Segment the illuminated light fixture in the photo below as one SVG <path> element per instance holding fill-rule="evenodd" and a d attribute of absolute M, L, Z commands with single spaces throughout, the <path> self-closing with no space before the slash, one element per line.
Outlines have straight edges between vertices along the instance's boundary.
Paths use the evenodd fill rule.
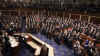
<path fill-rule="evenodd" d="M 26 35 L 25 38 L 29 38 L 30 37 Z"/>
<path fill-rule="evenodd" d="M 4 1 L 7 2 L 7 0 Z"/>
<path fill-rule="evenodd" d="M 23 2 L 23 0 L 18 0 L 21 2 Z"/>
<path fill-rule="evenodd" d="M 17 0 L 14 0 L 15 3 Z"/>
<path fill-rule="evenodd" d="M 14 24 L 14 22 L 11 22 L 11 24 Z"/>

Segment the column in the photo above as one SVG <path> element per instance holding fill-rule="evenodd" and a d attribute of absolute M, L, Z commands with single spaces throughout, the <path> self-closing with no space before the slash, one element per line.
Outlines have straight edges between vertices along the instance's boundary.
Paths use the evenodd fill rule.
<path fill-rule="evenodd" d="M 71 17 L 71 13 L 69 13 L 69 20 Z"/>
<path fill-rule="evenodd" d="M 81 20 L 82 16 L 83 15 L 80 15 L 80 19 L 78 20 Z"/>
<path fill-rule="evenodd" d="M 88 23 L 90 23 L 91 17 L 92 16 L 88 16 Z"/>

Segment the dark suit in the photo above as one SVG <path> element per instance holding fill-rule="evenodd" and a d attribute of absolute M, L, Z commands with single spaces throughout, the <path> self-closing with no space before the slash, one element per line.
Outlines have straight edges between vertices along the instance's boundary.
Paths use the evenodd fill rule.
<path fill-rule="evenodd" d="M 40 56 L 48 56 L 48 48 L 44 45 L 43 47 L 42 45 Z"/>

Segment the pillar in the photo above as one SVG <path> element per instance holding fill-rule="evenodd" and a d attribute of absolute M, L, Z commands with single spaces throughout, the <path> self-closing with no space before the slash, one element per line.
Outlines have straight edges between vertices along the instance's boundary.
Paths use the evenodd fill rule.
<path fill-rule="evenodd" d="M 78 20 L 81 20 L 82 16 L 83 15 L 80 15 L 80 19 Z"/>
<path fill-rule="evenodd" d="M 90 23 L 91 17 L 92 16 L 88 16 L 88 23 Z"/>
<path fill-rule="evenodd" d="M 69 13 L 69 20 L 71 17 L 71 13 Z"/>

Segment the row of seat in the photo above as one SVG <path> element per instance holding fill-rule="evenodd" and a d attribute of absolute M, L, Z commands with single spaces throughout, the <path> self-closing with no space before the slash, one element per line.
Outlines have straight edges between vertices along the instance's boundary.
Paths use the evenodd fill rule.
<path fill-rule="evenodd" d="M 95 42 L 94 42 L 94 44 L 90 42 L 88 39 L 84 40 L 80 38 L 80 34 L 82 33 L 87 34 L 85 35 L 92 37 L 90 38 L 96 39 L 94 40 L 96 41 L 100 39 L 99 36 L 100 38 L 100 28 L 97 27 L 100 27 L 92 23 L 90 23 L 83 21 L 75 19 L 67 18 L 53 17 L 46 17 L 46 16 L 35 18 L 34 17 L 32 19 L 31 16 L 30 16 L 29 20 L 32 21 L 30 20 L 33 19 L 32 20 L 37 19 L 37 22 L 36 20 L 33 28 L 31 28 L 31 25 L 30 26 L 31 30 L 30 28 L 31 32 L 32 32 L 44 34 L 50 39 L 54 39 L 57 43 L 62 44 L 60 43 L 65 43 L 71 47 L 73 47 L 75 50 L 75 53 L 78 53 L 74 55 L 78 56 L 76 55 L 80 55 L 82 56 L 82 55 L 83 54 L 83 56 L 86 55 L 88 55 L 89 56 L 94 54 L 95 56 L 96 54 L 96 50 L 92 50 L 96 48 L 92 48 L 95 47 Z M 81 52 L 84 52 L 85 49 L 87 53 L 87 54 L 85 52 L 84 54 Z M 32 23 L 33 22 L 29 23 L 30 24 L 32 24 Z M 89 48 L 84 47 L 86 46 Z M 77 48 L 79 49 L 76 50 L 76 48 Z M 90 51 L 91 50 L 93 51 Z"/>
<path fill-rule="evenodd" d="M 89 44 L 91 45 L 90 43 L 92 42 L 88 40 L 88 39 L 84 41 L 80 38 L 80 34 L 83 33 L 87 35 L 88 36 L 89 36 L 97 41 L 98 40 L 100 40 L 100 30 L 99 26 L 95 25 L 95 24 L 79 20 L 65 17 L 59 17 L 51 16 L 53 17 L 44 16 L 40 17 L 39 15 L 33 15 L 29 16 L 23 16 L 26 18 L 22 20 L 24 20 L 27 22 L 20 21 L 26 24 L 24 24 L 26 30 L 24 31 L 34 33 L 40 33 L 46 35 L 49 39 L 53 39 L 59 44 L 65 44 L 73 48 L 74 50 L 75 48 L 75 50 L 75 53 L 78 53 L 74 55 L 82 55 L 83 50 L 87 50 L 85 51 L 89 53 L 84 55 L 90 55 L 95 53 L 96 52 L 92 51 L 93 52 L 89 51 L 95 49 L 93 48 L 95 45 L 92 45 L 90 48 Z M 20 25 L 22 25 L 22 23 L 17 24 Z M 14 23 L 15 25 L 15 21 L 13 21 Z M 22 16 L 21 20 L 23 18 Z M 84 43 L 84 44 L 81 43 L 85 42 Z M 80 52 L 76 52 L 76 51 L 78 51 Z M 20 18 L 19 16 L 18 18 Z M 93 43 L 95 44 L 95 42 Z M 89 48 L 86 48 L 87 47 Z"/>

